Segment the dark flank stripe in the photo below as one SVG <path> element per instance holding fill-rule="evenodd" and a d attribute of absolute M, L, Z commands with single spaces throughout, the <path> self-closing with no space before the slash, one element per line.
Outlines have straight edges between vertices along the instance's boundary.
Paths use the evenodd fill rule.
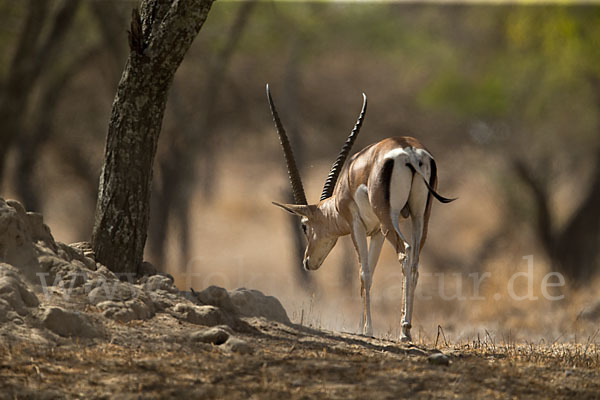
<path fill-rule="evenodd" d="M 384 194 L 386 202 L 389 208 L 390 205 L 391 178 L 394 166 L 394 159 L 389 159 L 385 161 L 385 162 L 382 168 L 382 172 L 380 176 L 381 181 L 384 189 Z"/>

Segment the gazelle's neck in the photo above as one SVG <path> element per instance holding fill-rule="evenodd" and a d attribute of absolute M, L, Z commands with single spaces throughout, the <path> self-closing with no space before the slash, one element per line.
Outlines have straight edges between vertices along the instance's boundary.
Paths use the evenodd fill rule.
<path fill-rule="evenodd" d="M 318 208 L 321 212 L 321 215 L 324 219 L 325 224 L 329 229 L 332 236 L 345 236 L 351 232 L 351 228 L 346 219 L 342 217 L 338 210 L 336 206 L 335 195 L 322 201 L 318 204 Z"/>

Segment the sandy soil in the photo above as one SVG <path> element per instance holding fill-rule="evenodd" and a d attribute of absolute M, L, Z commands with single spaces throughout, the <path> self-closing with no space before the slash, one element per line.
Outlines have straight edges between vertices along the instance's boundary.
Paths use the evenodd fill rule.
<path fill-rule="evenodd" d="M 192 396 L 196 398 L 290 398 L 294 399 L 327 398 L 367 398 L 378 399 L 414 396 L 421 398 L 564 398 L 592 399 L 600 397 L 600 355 L 596 348 L 568 345 L 522 345 L 498 346 L 485 342 L 449 346 L 438 344 L 439 350 L 433 347 L 408 345 L 350 334 L 321 331 L 296 325 L 287 325 L 260 318 L 244 319 L 232 334 L 248 344 L 241 349 L 194 342 L 190 336 L 203 327 L 184 322 L 166 314 L 160 314 L 150 320 L 125 323 L 112 322 L 110 339 L 65 339 L 60 343 L 48 345 L 25 341 L 2 341 L 0 348 L 0 398 L 156 398 Z M 441 351 L 448 356 L 449 365 L 435 365 L 427 357 Z"/>

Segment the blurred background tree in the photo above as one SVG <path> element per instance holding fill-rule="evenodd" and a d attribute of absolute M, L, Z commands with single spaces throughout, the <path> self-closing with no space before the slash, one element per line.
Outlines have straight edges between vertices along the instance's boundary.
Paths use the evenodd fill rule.
<path fill-rule="evenodd" d="M 69 33 L 80 4 L 79 0 L 67 1 L 55 7 L 49 1 L 29 0 L 23 11 L 23 5 L 3 4 L 8 16 L 13 12 L 22 12 L 24 17 L 15 41 L 12 56 L 5 65 L 6 73 L 3 80 L 0 98 L 0 119 L 2 125 L 0 129 L 0 183 L 2 183 L 8 150 L 18 140 L 19 154 L 19 193 L 27 206 L 37 210 L 39 202 L 31 187 L 21 183 L 31 175 L 39 147 L 47 138 L 50 127 L 49 121 L 61 90 L 67 82 L 85 62 L 87 55 L 72 56 L 72 60 L 63 54 L 69 38 Z M 36 110 L 31 110 L 35 91 L 40 90 L 40 100 L 35 103 Z M 30 125 L 26 124 L 29 113 L 37 115 L 36 122 Z M 64 62 L 55 62 L 59 59 Z"/>
<path fill-rule="evenodd" d="M 154 196 L 158 197 L 154 204 L 153 218 L 151 222 L 150 251 L 155 262 L 159 265 L 164 265 L 167 243 L 167 239 L 163 232 L 169 229 L 169 220 L 179 229 L 180 268 L 184 269 L 187 261 L 190 257 L 189 230 L 191 195 L 189 188 L 197 185 L 207 204 L 213 200 L 213 185 L 219 168 L 216 145 L 217 138 L 213 136 L 219 122 L 215 117 L 219 104 L 219 95 L 232 57 L 250 17 L 256 2 L 251 0 L 242 4 L 238 11 L 222 44 L 209 64 L 204 87 L 204 103 L 208 106 L 201 110 L 200 125 L 184 122 L 191 120 L 197 109 L 180 104 L 181 99 L 178 95 L 182 89 L 177 88 L 173 100 L 174 104 L 170 109 L 179 126 L 174 127 L 169 137 L 169 143 L 159 162 L 159 179 L 154 188 Z"/>

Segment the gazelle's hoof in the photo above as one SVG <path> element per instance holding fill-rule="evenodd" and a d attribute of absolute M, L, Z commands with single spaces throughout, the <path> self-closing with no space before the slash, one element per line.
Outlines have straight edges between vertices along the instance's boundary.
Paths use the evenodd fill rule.
<path fill-rule="evenodd" d="M 404 343 L 411 342 L 412 342 L 412 338 L 410 333 L 411 325 L 404 322 L 401 330 L 401 334 L 400 341 Z"/>
<path fill-rule="evenodd" d="M 402 334 L 400 338 L 400 341 L 403 343 L 407 343 L 412 342 L 412 339 L 410 335 Z"/>

